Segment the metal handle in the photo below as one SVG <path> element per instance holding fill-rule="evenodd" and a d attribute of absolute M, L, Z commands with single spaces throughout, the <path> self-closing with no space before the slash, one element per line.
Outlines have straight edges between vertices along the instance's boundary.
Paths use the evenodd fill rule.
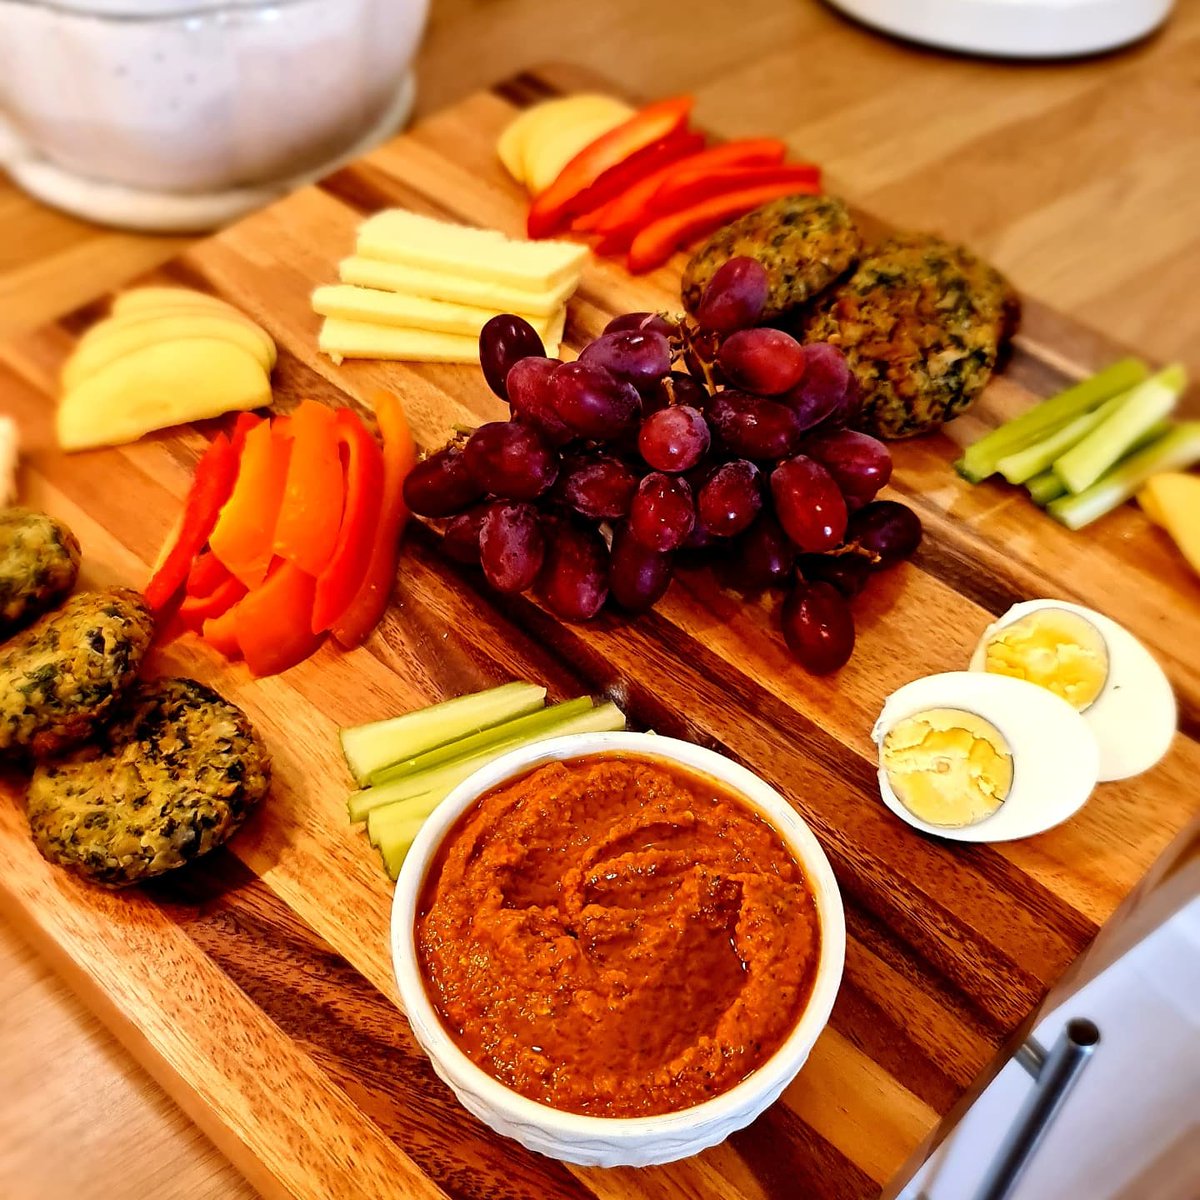
<path fill-rule="evenodd" d="M 1017 1051 L 1016 1059 L 1035 1080 L 1034 1088 L 1015 1119 L 1007 1137 L 994 1159 L 974 1200 L 1007 1200 L 1090 1057 L 1101 1036 L 1095 1023 L 1085 1019 L 1073 1019 L 1068 1023 L 1057 1041 L 1048 1053 L 1032 1038 Z"/>

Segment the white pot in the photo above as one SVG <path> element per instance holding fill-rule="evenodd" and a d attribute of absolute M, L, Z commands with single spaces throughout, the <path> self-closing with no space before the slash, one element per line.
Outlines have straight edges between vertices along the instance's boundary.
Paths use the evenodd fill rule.
<path fill-rule="evenodd" d="M 5 126 L 0 151 L 17 177 L 31 169 L 34 191 L 43 176 L 59 186 L 119 197 L 122 189 L 142 198 L 178 198 L 180 212 L 201 208 L 215 198 L 281 188 L 330 165 L 370 134 L 403 121 L 412 102 L 411 66 L 427 16 L 427 0 L 53 0 L 0 0 L 0 112 Z"/>
<path fill-rule="evenodd" d="M 438 1074 L 470 1112 L 494 1130 L 548 1156 L 587 1166 L 641 1166 L 670 1162 L 702 1151 L 747 1125 L 775 1101 L 800 1070 L 829 1016 L 842 977 L 845 949 L 844 915 L 839 891 L 827 859 L 807 825 L 784 798 L 756 775 L 717 753 L 683 741 L 641 733 L 597 733 L 566 736 L 521 748 L 480 769 L 451 793 L 425 824 L 403 864 L 396 889 L 392 921 L 392 954 L 401 997 L 414 1034 Z M 763 816 L 789 845 L 814 891 L 821 932 L 820 954 L 812 994 L 799 1022 L 778 1050 L 747 1078 L 716 1098 L 674 1113 L 638 1118 L 599 1118 L 560 1111 L 519 1095 L 476 1066 L 455 1044 L 438 1017 L 427 994 L 417 964 L 414 928 L 418 902 L 431 861 L 454 822 L 485 793 L 536 765 L 613 751 L 663 759 L 717 779 Z"/>

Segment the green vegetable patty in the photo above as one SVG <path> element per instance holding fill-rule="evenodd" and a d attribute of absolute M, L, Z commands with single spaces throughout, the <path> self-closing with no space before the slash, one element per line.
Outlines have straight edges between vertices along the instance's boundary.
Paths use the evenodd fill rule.
<path fill-rule="evenodd" d="M 4 636 L 19 626 L 56 605 L 74 587 L 79 571 L 81 553 L 79 541 L 66 525 L 48 515 L 17 507 L 0 509 L 0 636 Z"/>
<path fill-rule="evenodd" d="M 24 749 L 42 759 L 88 737 L 135 677 L 154 634 L 154 620 L 140 593 L 121 588 L 98 592 L 81 592 L 70 598 L 57 612 L 47 614 L 0 647 L 0 752 Z"/>
<path fill-rule="evenodd" d="M 219 846 L 239 828 L 251 807 L 268 791 L 269 757 L 244 712 L 192 678 L 165 678 L 136 684 L 98 739 L 61 762 L 44 764 L 35 771 L 29 790 L 28 813 L 34 840 L 43 856 L 104 887 L 123 887 L 181 866 Z"/>

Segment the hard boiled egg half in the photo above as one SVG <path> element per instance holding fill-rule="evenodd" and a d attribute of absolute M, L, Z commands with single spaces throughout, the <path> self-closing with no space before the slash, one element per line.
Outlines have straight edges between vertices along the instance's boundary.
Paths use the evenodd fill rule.
<path fill-rule="evenodd" d="M 1053 692 L 1004 675 L 981 672 L 953 672 L 921 678 L 899 689 L 887 701 L 871 735 L 879 748 L 879 783 L 883 800 L 896 815 L 924 832 L 962 841 L 1004 841 L 1030 836 L 1065 821 L 1085 803 L 1097 782 L 1099 755 L 1096 740 L 1080 712 Z"/>
<path fill-rule="evenodd" d="M 1142 644 L 1113 620 L 1090 609 L 1064 601 L 1042 599 L 1016 605 L 986 630 L 971 659 L 970 670 L 1032 683 L 1066 701 L 1082 716 L 1099 747 L 1099 781 L 1122 780 L 1150 769 L 1167 753 L 1177 725 L 1176 701 L 1165 673 Z"/>

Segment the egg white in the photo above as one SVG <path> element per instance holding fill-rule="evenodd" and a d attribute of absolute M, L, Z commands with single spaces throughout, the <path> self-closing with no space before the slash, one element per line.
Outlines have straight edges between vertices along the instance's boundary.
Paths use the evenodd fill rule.
<path fill-rule="evenodd" d="M 1167 676 L 1148 650 L 1122 626 L 1100 613 L 1067 601 L 1040 599 L 1015 605 L 984 632 L 969 663 L 972 672 L 985 672 L 985 644 L 996 631 L 1029 614 L 1050 607 L 1076 613 L 1096 626 L 1106 644 L 1109 662 L 1108 675 L 1101 693 L 1081 715 L 1092 731 L 1099 748 L 1099 781 L 1112 781 L 1132 777 L 1151 769 L 1169 750 L 1177 725 L 1177 705 Z"/>
<path fill-rule="evenodd" d="M 976 714 L 991 723 L 1005 738 L 1013 758 L 1013 783 L 1004 802 L 994 814 L 968 827 L 949 827 L 927 824 L 912 814 L 895 795 L 881 760 L 878 775 L 882 799 L 891 811 L 918 830 L 951 840 L 987 842 L 1013 840 L 1042 832 L 1068 819 L 1087 801 L 1097 781 L 1099 758 L 1098 744 L 1083 717 L 1069 703 L 1048 690 L 1015 678 L 990 673 L 958 671 L 925 677 L 906 685 L 888 698 L 871 734 L 881 751 L 886 732 L 903 719 L 933 708 L 956 708 Z"/>

